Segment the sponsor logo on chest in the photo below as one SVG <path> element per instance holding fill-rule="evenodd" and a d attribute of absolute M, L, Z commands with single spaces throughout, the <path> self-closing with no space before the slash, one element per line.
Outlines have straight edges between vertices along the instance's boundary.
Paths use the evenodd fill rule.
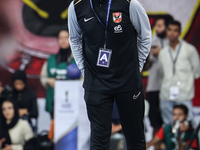
<path fill-rule="evenodd" d="M 118 25 L 114 27 L 114 33 L 122 33 L 123 32 L 122 27 L 121 25 Z"/>

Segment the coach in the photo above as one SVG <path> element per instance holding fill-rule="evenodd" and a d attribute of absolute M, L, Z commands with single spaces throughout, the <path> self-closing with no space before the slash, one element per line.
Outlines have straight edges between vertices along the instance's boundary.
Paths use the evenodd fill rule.
<path fill-rule="evenodd" d="M 68 22 L 70 37 L 70 44 L 76 62 L 84 77 L 84 82 L 83 86 L 85 90 L 85 99 L 87 107 L 88 117 L 91 123 L 91 150 L 108 150 L 111 131 L 111 117 L 113 101 L 115 100 L 117 104 L 121 120 L 122 127 L 126 138 L 128 150 L 145 150 L 146 148 L 145 144 L 143 118 L 144 114 L 144 98 L 142 90 L 142 81 L 140 73 L 141 72 L 147 56 L 148 56 L 151 44 L 151 30 L 149 20 L 145 11 L 141 4 L 136 0 L 75 0 L 69 5 Z"/>

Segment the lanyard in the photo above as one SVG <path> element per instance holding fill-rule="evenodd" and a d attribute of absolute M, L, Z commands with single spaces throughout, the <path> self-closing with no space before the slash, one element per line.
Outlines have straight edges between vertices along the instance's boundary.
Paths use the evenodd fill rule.
<path fill-rule="evenodd" d="M 176 63 L 181 49 L 181 43 L 180 43 L 178 48 L 177 53 L 175 57 L 175 59 L 173 59 L 173 57 L 172 52 L 170 47 L 169 51 L 170 57 L 173 63 L 173 75 L 174 75 L 176 71 L 175 68 Z"/>
<path fill-rule="evenodd" d="M 107 9 L 106 20 L 106 25 L 104 25 L 104 24 L 100 19 L 94 10 L 93 3 L 92 5 L 92 0 L 90 0 L 91 9 L 92 9 L 99 22 L 105 26 L 105 36 L 104 49 L 106 49 L 107 35 L 107 31 L 108 23 L 109 19 L 110 11 L 112 0 L 109 0 L 108 3 Z"/>
<path fill-rule="evenodd" d="M 163 39 L 160 39 L 161 47 L 161 49 L 164 47 L 163 44 L 164 46 Z"/>

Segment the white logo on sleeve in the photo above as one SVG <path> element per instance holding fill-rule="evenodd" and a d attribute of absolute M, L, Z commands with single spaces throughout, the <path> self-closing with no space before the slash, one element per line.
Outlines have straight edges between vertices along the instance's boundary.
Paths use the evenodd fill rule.
<path fill-rule="evenodd" d="M 95 17 L 92 17 L 87 19 L 85 18 L 84 17 L 84 22 L 87 22 L 93 19 Z"/>
<path fill-rule="evenodd" d="M 123 32 L 122 27 L 121 25 L 118 25 L 114 27 L 114 33 L 122 33 Z"/>
<path fill-rule="evenodd" d="M 133 96 L 133 98 L 134 100 L 138 98 L 141 93 L 140 91 L 138 94 Z"/>

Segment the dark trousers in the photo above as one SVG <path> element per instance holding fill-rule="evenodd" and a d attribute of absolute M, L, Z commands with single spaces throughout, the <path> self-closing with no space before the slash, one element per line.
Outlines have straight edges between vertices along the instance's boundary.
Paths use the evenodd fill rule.
<path fill-rule="evenodd" d="M 146 150 L 146 146 L 144 134 L 144 126 L 143 122 L 144 114 L 144 98 L 142 90 L 139 90 L 128 92 L 112 94 L 98 93 L 85 90 L 85 101 L 86 101 L 88 117 L 90 121 L 91 125 L 91 143 L 90 150 L 109 150 L 109 146 L 111 133 L 111 117 L 113 105 L 113 102 L 115 99 L 118 109 L 120 115 L 121 123 L 126 140 L 127 144 L 127 150 Z"/>
<path fill-rule="evenodd" d="M 146 98 L 149 103 L 150 107 L 149 113 L 148 117 L 149 115 L 150 122 L 152 127 L 155 128 L 161 127 L 163 123 L 161 115 L 160 104 L 159 95 L 159 91 L 155 91 L 157 92 L 147 92 Z"/>

